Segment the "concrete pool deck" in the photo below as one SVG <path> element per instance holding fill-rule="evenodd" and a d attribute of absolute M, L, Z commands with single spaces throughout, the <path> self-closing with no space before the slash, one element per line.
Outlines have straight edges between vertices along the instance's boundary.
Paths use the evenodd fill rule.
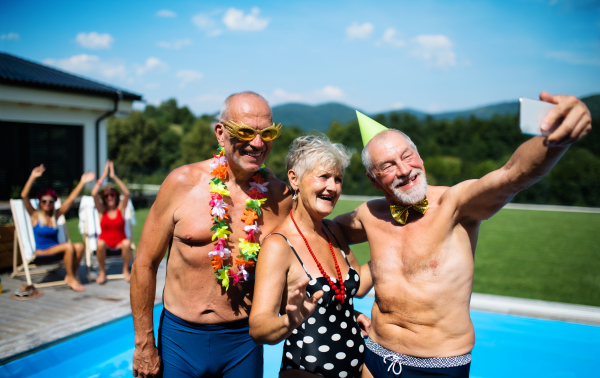
<path fill-rule="evenodd" d="M 131 313 L 129 297 L 129 284 L 123 280 L 110 280 L 104 285 L 83 281 L 86 291 L 81 293 L 74 292 L 65 286 L 41 289 L 45 295 L 30 301 L 18 301 L 10 299 L 10 295 L 25 281 L 17 279 L 10 279 L 10 273 L 2 275 L 3 290 L 0 299 L 0 366 L 28 353 L 121 318 Z M 595 325 L 600 325 L 600 307 L 585 306 L 474 293 L 471 302 L 471 309 L 475 310 Z M 155 303 L 161 303 L 166 270 L 166 260 L 159 267 Z M 85 276 L 86 268 L 82 266 L 79 271 L 81 278 Z M 57 273 L 64 275 L 64 270 Z"/>

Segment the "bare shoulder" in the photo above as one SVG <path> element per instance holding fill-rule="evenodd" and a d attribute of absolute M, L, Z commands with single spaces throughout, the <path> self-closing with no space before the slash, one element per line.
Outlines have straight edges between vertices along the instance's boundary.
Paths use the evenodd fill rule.
<path fill-rule="evenodd" d="M 270 173 L 266 180 L 269 183 L 267 195 L 268 201 L 268 207 L 276 214 L 280 216 L 286 216 L 292 206 L 292 190 L 288 187 L 286 183 L 276 178 L 272 171 L 268 170 Z"/>
<path fill-rule="evenodd" d="M 206 181 L 207 184 L 210 179 L 209 169 L 207 161 L 185 165 L 175 169 L 166 177 L 161 186 L 155 203 L 160 207 L 172 205 L 184 199 L 186 194 L 192 190 L 196 186 L 200 183 Z"/>
<path fill-rule="evenodd" d="M 284 182 L 278 179 L 269 168 L 267 170 L 270 174 L 268 175 L 267 180 L 269 183 L 269 191 L 275 199 L 281 200 L 287 197 L 292 197 L 292 191 L 288 185 Z"/>
<path fill-rule="evenodd" d="M 280 226 L 264 240 L 261 246 L 258 262 L 261 262 L 261 256 L 263 261 L 267 260 L 271 262 L 277 261 L 277 265 L 279 266 L 283 263 L 285 267 L 289 267 L 289 263 L 291 260 L 289 259 L 290 247 L 286 239 L 281 235 L 284 235 Z"/>
<path fill-rule="evenodd" d="M 185 187 L 194 186 L 205 176 L 209 176 L 209 168 L 207 162 L 209 161 L 203 161 L 182 166 L 173 170 L 164 181 L 162 186 L 164 186 L 170 190 L 185 190 Z"/>
<path fill-rule="evenodd" d="M 472 180 L 467 180 L 459 183 L 451 187 L 445 187 L 440 186 L 428 187 L 427 193 L 430 205 L 436 206 L 434 205 L 440 206 L 443 204 L 444 206 L 451 205 L 457 206 L 463 193 L 470 187 L 478 181 L 476 178 Z"/>
<path fill-rule="evenodd" d="M 374 218 L 380 219 L 382 213 L 389 214 L 389 204 L 385 198 L 377 199 L 366 202 L 359 206 L 355 211 L 358 217 L 364 222 Z"/>

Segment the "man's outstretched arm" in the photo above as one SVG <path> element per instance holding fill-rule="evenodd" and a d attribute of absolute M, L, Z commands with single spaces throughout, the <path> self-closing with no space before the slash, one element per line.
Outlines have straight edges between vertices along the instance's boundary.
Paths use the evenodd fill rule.
<path fill-rule="evenodd" d="M 520 191 L 529 187 L 545 176 L 557 163 L 570 145 L 584 137 L 591 129 L 591 115 L 585 104 L 573 96 L 557 95 L 553 96 L 546 92 L 542 92 L 539 99 L 558 104 L 545 119 L 542 128 L 548 129 L 556 123 L 560 123 L 548 137 L 534 137 L 520 146 L 511 157 L 504 167 L 490 173 L 478 180 L 469 180 L 453 187 L 444 195 L 450 200 L 455 200 L 457 204 L 456 216 L 459 221 L 465 219 L 480 221 L 489 218 L 498 211 Z"/>
<path fill-rule="evenodd" d="M 173 199 L 178 197 L 175 192 L 178 184 L 175 173 L 171 173 L 163 183 L 154 204 L 150 210 L 144 225 L 139 245 L 132 268 L 130 292 L 131 303 L 135 334 L 135 348 L 133 358 L 133 375 L 147 377 L 159 376 L 160 362 L 154 338 L 153 316 L 154 302 L 156 292 L 157 272 L 159 265 L 163 258 L 173 235 L 175 205 Z"/>

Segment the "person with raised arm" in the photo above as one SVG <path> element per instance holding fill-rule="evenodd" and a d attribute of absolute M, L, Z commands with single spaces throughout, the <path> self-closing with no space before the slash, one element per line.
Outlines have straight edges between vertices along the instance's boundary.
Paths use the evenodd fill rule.
<path fill-rule="evenodd" d="M 276 138 L 280 136 L 282 126 L 273 124 L 271 108 L 263 97 L 253 92 L 243 92 L 228 96 L 222 107 L 219 121 L 214 126 L 215 140 L 221 148 L 215 152 L 214 158 L 177 168 L 165 179 L 145 222 L 131 273 L 131 302 L 135 333 L 135 348 L 133 358 L 133 376 L 154 377 L 160 374 L 164 377 L 261 377 L 263 373 L 262 346 L 257 345 L 248 334 L 248 321 L 254 290 L 254 265 L 262 240 L 284 220 L 291 208 L 291 190 L 268 170 L 262 167 Z M 168 247 L 168 255 L 166 280 L 163 297 L 164 307 L 159 326 L 158 349 L 154 336 L 153 313 L 156 290 L 156 273 Z"/>
<path fill-rule="evenodd" d="M 263 344 L 276 344 L 285 339 L 280 377 L 314 377 L 318 375 L 331 378 L 338 377 L 361 377 L 364 359 L 364 348 L 363 333 L 366 337 L 370 321 L 368 317 L 354 309 L 353 297 L 363 297 L 372 287 L 368 263 L 360 267 L 338 226 L 333 221 L 323 219 L 331 214 L 341 193 L 343 176 L 351 156 L 341 144 L 332 144 L 325 135 L 311 135 L 297 138 L 293 142 L 286 159 L 289 181 L 295 193 L 293 208 L 280 226 L 265 241 L 257 264 L 254 303 L 250 317 L 250 334 L 256 342 Z"/>
<path fill-rule="evenodd" d="M 24 205 L 31 219 L 36 247 L 34 264 L 47 264 L 63 260 L 66 272 L 65 283 L 77 292 L 86 290 L 77 278 L 77 270 L 83 255 L 84 247 L 82 243 L 73 243 L 69 241 L 60 244 L 58 238 L 57 218 L 67 213 L 76 198 L 82 190 L 85 184 L 94 180 L 95 176 L 93 172 L 84 173 L 77 185 L 58 209 L 54 206 L 58 196 L 53 189 L 42 189 L 35 197 L 40 201 L 37 210 L 31 205 L 29 195 L 34 182 L 45 172 L 44 164 L 34 168 L 21 193 Z"/>
<path fill-rule="evenodd" d="M 384 193 L 385 198 L 366 202 L 350 213 L 335 218 L 350 244 L 369 241 L 371 253 L 371 270 L 376 294 L 369 334 L 365 364 L 373 377 L 468 377 L 475 334 L 469 311 L 474 272 L 474 258 L 480 224 L 500 210 L 520 191 L 526 189 L 548 174 L 571 145 L 591 131 L 591 115 L 585 104 L 573 96 L 553 95 L 542 91 L 540 99 L 557 105 L 546 118 L 541 128 L 551 133 L 546 137 L 534 137 L 520 146 L 503 167 L 475 180 L 468 180 L 451 187 L 427 186 L 424 164 L 415 146 L 408 136 L 397 130 L 389 130 L 358 112 L 364 147 L 361 157 L 373 186 Z"/>
<path fill-rule="evenodd" d="M 100 272 L 96 280 L 97 283 L 102 284 L 106 282 L 106 271 L 105 262 L 107 250 L 120 250 L 123 262 L 123 274 L 126 281 L 130 282 L 129 263 L 132 259 L 131 241 L 127 237 L 125 231 L 126 222 L 124 216 L 128 204 L 130 193 L 126 185 L 115 174 L 113 162 L 109 160 L 106 163 L 102 176 L 97 181 L 91 193 L 94 199 L 96 208 L 101 215 L 100 225 L 101 232 L 98 238 L 96 254 L 98 261 Z M 113 185 L 109 184 L 105 186 L 100 190 L 100 186 L 108 176 L 116 182 L 122 193 L 123 198 L 121 198 L 119 193 Z"/>

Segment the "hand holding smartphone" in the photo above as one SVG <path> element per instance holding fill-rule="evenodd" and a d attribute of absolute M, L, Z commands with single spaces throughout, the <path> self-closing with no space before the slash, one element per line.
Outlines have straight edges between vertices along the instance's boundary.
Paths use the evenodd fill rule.
<path fill-rule="evenodd" d="M 523 134 L 538 136 L 547 136 L 551 134 L 552 129 L 541 131 L 541 125 L 546 115 L 557 105 L 546 102 L 524 98 L 519 98 L 519 114 L 520 128 Z"/>

